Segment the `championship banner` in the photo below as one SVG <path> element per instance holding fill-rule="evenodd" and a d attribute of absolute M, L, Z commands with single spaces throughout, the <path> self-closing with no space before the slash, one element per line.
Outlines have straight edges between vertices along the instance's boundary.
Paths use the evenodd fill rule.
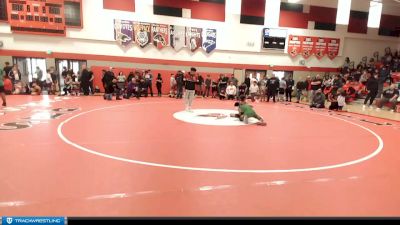
<path fill-rule="evenodd" d="M 327 53 L 327 42 L 325 38 L 318 37 L 314 37 L 315 47 L 315 55 L 318 59 L 322 59 Z"/>
<path fill-rule="evenodd" d="M 337 57 L 339 53 L 340 39 L 328 38 L 327 37 L 328 49 L 328 57 L 332 60 L 336 57 Z"/>
<path fill-rule="evenodd" d="M 294 57 L 298 55 L 301 51 L 301 40 L 299 36 L 290 35 L 289 37 L 288 46 L 288 52 L 290 56 Z"/>
<path fill-rule="evenodd" d="M 197 50 L 198 48 L 202 46 L 202 28 L 189 27 L 188 26 L 186 30 L 187 42 L 191 51 L 193 52 Z"/>
<path fill-rule="evenodd" d="M 305 36 L 306 37 L 300 37 L 301 41 L 302 39 L 301 50 L 301 54 L 303 57 L 303 58 L 307 59 L 313 54 L 314 50 L 314 44 L 313 39 L 314 38 Z"/>
<path fill-rule="evenodd" d="M 217 30 L 215 29 L 205 29 L 204 32 L 204 36 L 203 34 L 204 39 L 202 45 L 203 49 L 208 53 L 212 52 L 216 47 L 216 42 Z"/>
<path fill-rule="evenodd" d="M 170 25 L 170 43 L 171 47 L 178 51 L 183 48 L 186 47 L 186 27 L 182 26 Z"/>
<path fill-rule="evenodd" d="M 159 49 L 161 49 L 164 47 L 169 45 L 169 26 L 164 24 L 152 24 L 151 30 L 152 32 L 152 41 L 154 45 L 155 46 Z"/>
<path fill-rule="evenodd" d="M 122 20 L 114 20 L 114 39 L 121 45 L 125 47 L 132 43 L 134 40 L 133 23 L 132 21 Z"/>
<path fill-rule="evenodd" d="M 151 41 L 151 24 L 149 23 L 134 22 L 134 26 L 135 38 L 136 42 L 139 46 L 143 48 L 147 46 Z"/>

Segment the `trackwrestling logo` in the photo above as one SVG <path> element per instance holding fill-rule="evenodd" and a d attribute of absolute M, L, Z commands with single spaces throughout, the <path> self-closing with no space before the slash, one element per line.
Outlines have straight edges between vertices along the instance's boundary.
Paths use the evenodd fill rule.
<path fill-rule="evenodd" d="M 63 217 L 3 217 L 1 221 L 3 222 L 3 224 L 11 224 L 15 225 L 24 224 L 24 225 L 31 224 L 48 224 L 61 225 L 65 225 L 67 221 L 67 219 Z"/>

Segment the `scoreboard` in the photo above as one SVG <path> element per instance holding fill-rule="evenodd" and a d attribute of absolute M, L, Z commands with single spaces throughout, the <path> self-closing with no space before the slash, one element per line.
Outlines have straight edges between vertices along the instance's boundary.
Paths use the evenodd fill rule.
<path fill-rule="evenodd" d="M 9 16 L 8 20 L 10 24 L 12 32 L 24 33 L 41 34 L 65 36 L 66 32 L 66 28 L 64 14 L 64 0 L 8 0 L 8 12 Z"/>

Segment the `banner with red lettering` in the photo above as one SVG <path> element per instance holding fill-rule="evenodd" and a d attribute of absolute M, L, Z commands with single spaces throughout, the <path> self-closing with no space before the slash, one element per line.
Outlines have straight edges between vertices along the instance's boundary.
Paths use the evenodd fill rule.
<path fill-rule="evenodd" d="M 326 38 L 316 37 L 314 37 L 315 49 L 314 47 L 315 55 L 318 59 L 322 59 L 327 53 L 327 51 L 328 51 Z"/>
<path fill-rule="evenodd" d="M 307 59 L 312 55 L 314 54 L 314 44 L 313 39 L 314 38 L 305 36 L 306 37 L 300 37 L 301 41 L 302 41 L 301 48 L 301 54 L 303 57 L 303 58 Z"/>
<path fill-rule="evenodd" d="M 327 38 L 328 46 L 328 57 L 332 60 L 337 57 L 339 53 L 340 39 L 334 38 Z"/>
<path fill-rule="evenodd" d="M 290 56 L 295 57 L 301 52 L 301 41 L 300 36 L 293 35 L 289 35 L 288 48 L 288 52 Z"/>
<path fill-rule="evenodd" d="M 288 54 L 293 57 L 298 56 L 296 55 L 301 54 L 303 58 L 307 59 L 314 54 L 318 59 L 322 59 L 326 54 L 332 60 L 339 55 L 340 39 L 336 38 L 313 37 L 307 36 L 289 35 L 288 48 Z"/>

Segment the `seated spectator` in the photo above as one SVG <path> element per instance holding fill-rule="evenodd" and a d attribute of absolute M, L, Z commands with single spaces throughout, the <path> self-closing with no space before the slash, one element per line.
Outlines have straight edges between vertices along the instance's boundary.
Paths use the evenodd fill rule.
<path fill-rule="evenodd" d="M 236 96 L 236 92 L 237 90 L 236 85 L 235 87 L 232 81 L 231 81 L 227 87 L 226 92 L 228 100 L 234 100 Z"/>
<path fill-rule="evenodd" d="M 35 82 L 33 82 L 31 91 L 31 95 L 41 95 L 42 90 L 40 86 Z"/>
<path fill-rule="evenodd" d="M 310 106 L 310 108 L 325 108 L 325 97 L 321 90 L 322 89 L 318 89 L 314 95 L 313 96 Z"/>
<path fill-rule="evenodd" d="M 23 90 L 22 83 L 23 82 L 16 82 L 14 85 L 14 89 L 13 94 L 21 94 L 23 93 L 22 88 Z"/>
<path fill-rule="evenodd" d="M 395 87 L 397 86 L 396 84 L 392 84 L 389 88 L 383 92 L 382 97 L 379 101 L 376 102 L 378 103 L 377 108 L 378 112 L 386 103 L 390 103 L 391 105 L 391 111 L 394 111 L 396 107 L 397 103 L 397 99 L 399 96 L 399 90 Z"/>

